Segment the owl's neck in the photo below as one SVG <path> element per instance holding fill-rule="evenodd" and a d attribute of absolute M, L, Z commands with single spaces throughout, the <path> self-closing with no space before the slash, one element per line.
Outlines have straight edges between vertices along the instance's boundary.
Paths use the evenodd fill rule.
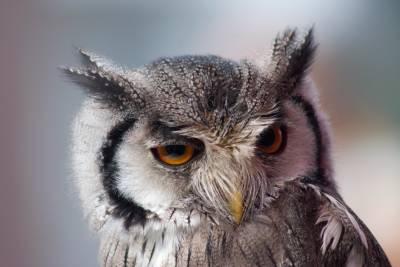
<path fill-rule="evenodd" d="M 104 237 L 102 241 L 100 253 L 101 265 L 104 266 L 123 266 L 173 266 L 174 262 L 174 254 L 178 244 L 179 236 L 182 234 L 172 231 L 172 229 L 163 228 L 158 230 L 144 234 L 143 230 L 137 229 L 127 235 L 119 233 L 109 235 Z"/>
<path fill-rule="evenodd" d="M 183 239 L 191 233 L 196 232 L 200 224 L 206 224 L 209 219 L 205 215 L 192 210 L 178 210 L 176 209 L 164 214 L 155 214 L 147 219 L 144 224 L 138 224 L 132 225 L 127 229 L 122 228 L 123 222 L 114 218 L 112 222 L 107 223 L 110 230 L 104 232 L 101 243 L 100 257 L 102 266 L 114 266 L 120 264 L 126 264 L 122 266 L 174 266 L 178 256 L 179 247 Z"/>

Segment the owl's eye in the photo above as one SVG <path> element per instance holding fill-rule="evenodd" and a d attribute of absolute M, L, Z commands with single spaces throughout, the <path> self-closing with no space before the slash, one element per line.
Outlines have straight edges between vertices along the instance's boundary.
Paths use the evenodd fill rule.
<path fill-rule="evenodd" d="M 161 162 L 171 166 L 177 166 L 182 165 L 188 162 L 192 159 L 196 152 L 196 150 L 194 146 L 189 144 L 184 144 L 186 145 L 172 145 L 158 146 L 154 148 L 151 149 L 152 152 L 155 158 L 159 160 Z"/>
<path fill-rule="evenodd" d="M 282 127 L 280 126 L 272 126 L 274 127 L 265 130 L 261 133 L 259 138 L 257 142 L 257 147 L 263 152 L 267 154 L 274 154 L 279 152 L 282 150 L 284 143 L 284 138 L 285 138 Z"/>

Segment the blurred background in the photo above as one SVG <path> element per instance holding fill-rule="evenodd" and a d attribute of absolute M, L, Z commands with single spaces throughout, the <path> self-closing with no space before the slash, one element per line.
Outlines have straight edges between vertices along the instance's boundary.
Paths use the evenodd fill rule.
<path fill-rule="evenodd" d="M 10 267 L 79 266 L 97 266 L 98 239 L 90 232 L 83 218 L 75 188 L 72 182 L 70 163 L 70 125 L 85 96 L 61 76 L 56 67 L 60 65 L 74 65 L 78 63 L 74 46 L 83 47 L 107 56 L 124 65 L 135 67 L 161 56 L 210 53 L 237 59 L 245 57 L 255 59 L 267 53 L 275 34 L 290 25 L 304 29 L 315 24 L 317 40 L 320 44 L 312 75 L 320 90 L 322 105 L 330 116 L 334 132 L 334 149 L 338 183 L 344 198 L 376 236 L 392 261 L 393 266 L 400 266 L 400 84 L 400 2 L 364 0 L 306 1 L 241 1 L 237 0 L 221 1 L 206 0 L 202 1 L 64 0 L 0 0 L 0 14 L 1 87 L 0 94 L 0 166 L 2 173 L 0 180 L 0 251 L 1 265 Z"/>

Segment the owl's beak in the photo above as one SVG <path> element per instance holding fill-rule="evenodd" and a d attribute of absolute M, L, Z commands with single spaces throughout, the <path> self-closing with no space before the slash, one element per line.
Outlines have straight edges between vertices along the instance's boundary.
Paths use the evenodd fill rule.
<path fill-rule="evenodd" d="M 240 224 L 241 220 L 242 220 L 244 208 L 243 205 L 243 199 L 242 194 L 240 191 L 236 191 L 232 196 L 232 197 L 229 203 L 229 206 L 231 214 L 237 224 Z"/>

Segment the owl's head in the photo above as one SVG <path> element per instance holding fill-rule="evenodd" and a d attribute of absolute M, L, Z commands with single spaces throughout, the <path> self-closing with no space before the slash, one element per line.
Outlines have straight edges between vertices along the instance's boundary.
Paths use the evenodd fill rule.
<path fill-rule="evenodd" d="M 174 225 L 180 227 L 194 226 L 205 220 L 228 225 L 236 225 L 247 220 L 261 209 L 267 208 L 268 202 L 273 197 L 274 185 L 285 180 L 302 177 L 316 183 L 334 186 L 331 177 L 328 131 L 318 106 L 314 88 L 306 76 L 315 50 L 311 29 L 302 39 L 298 37 L 295 30 L 288 30 L 276 38 L 269 61 L 262 64 L 256 64 L 245 60 L 236 62 L 216 56 L 185 56 L 159 59 L 148 65 L 138 69 L 125 69 L 86 51 L 80 51 L 84 66 L 80 68 L 66 68 L 65 72 L 90 95 L 75 121 L 73 151 L 75 172 L 85 210 L 94 225 L 99 228 L 109 225 L 127 230 L 135 226 L 155 228 L 159 225 Z"/>

